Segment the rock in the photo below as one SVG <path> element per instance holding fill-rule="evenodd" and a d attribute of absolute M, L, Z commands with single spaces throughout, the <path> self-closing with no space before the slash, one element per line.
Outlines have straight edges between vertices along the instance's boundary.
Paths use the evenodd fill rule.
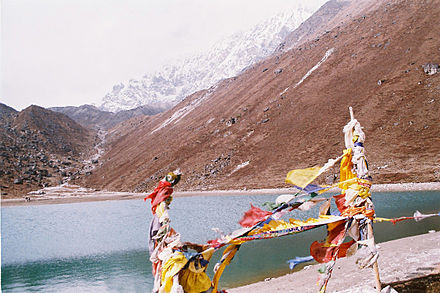
<path fill-rule="evenodd" d="M 21 178 L 16 178 L 13 183 L 16 184 L 23 184 L 23 179 Z"/>
<path fill-rule="evenodd" d="M 39 174 L 44 177 L 48 177 L 48 170 L 44 169 L 40 170 L 39 169 Z"/>
<path fill-rule="evenodd" d="M 238 118 L 232 117 L 226 122 L 227 127 L 228 126 L 230 126 L 236 123 L 237 121 L 238 123 Z"/>
<path fill-rule="evenodd" d="M 428 63 L 424 65 L 422 65 L 423 71 L 424 69 L 425 74 L 429 75 L 433 75 L 439 72 L 440 72 L 439 68 L 439 64 Z"/>

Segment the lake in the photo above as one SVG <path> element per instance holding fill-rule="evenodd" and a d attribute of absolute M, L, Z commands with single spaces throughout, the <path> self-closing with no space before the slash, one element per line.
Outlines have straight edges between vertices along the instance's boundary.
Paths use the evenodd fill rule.
<path fill-rule="evenodd" d="M 150 204 L 139 200 L 125 200 L 48 205 L 38 205 L 3 207 L 1 217 L 1 281 L 2 292 L 151 292 L 153 281 L 147 247 L 149 222 L 151 218 Z M 251 203 L 260 208 L 265 201 L 274 201 L 278 194 L 272 195 L 240 196 L 210 196 L 175 198 L 172 203 L 170 213 L 172 227 L 182 235 L 182 240 L 203 243 L 218 236 L 211 228 L 215 227 L 227 233 L 239 228 L 238 222 L 245 211 L 249 209 Z M 309 255 L 309 245 L 316 240 L 324 240 L 326 233 L 325 227 L 276 239 L 255 241 L 243 244 L 230 266 L 227 267 L 220 282 L 220 287 L 225 288 L 241 285 L 288 273 L 289 269 L 286 261 L 295 257 Z M 440 191 L 373 193 L 377 217 L 389 217 L 412 216 L 415 210 L 425 213 L 438 213 L 440 209 Z M 411 220 L 397 223 L 375 223 L 375 239 L 379 242 L 426 233 L 430 230 L 440 231 L 440 217 L 432 217 L 419 222 Z M 317 216 L 317 208 L 304 212 L 297 211 L 290 214 L 291 217 L 304 219 Z M 207 272 L 212 278 L 212 269 L 223 251 L 219 251 L 214 255 Z"/>

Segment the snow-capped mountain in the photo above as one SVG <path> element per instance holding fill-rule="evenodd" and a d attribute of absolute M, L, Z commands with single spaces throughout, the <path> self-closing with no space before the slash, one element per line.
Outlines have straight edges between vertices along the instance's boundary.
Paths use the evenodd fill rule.
<path fill-rule="evenodd" d="M 217 43 L 207 53 L 201 53 L 172 65 L 164 66 L 162 70 L 154 74 L 144 76 L 139 80 L 132 79 L 126 84 L 121 83 L 114 86 L 112 91 L 103 98 L 100 109 L 113 112 L 130 109 L 143 105 L 155 106 L 159 104 L 168 108 L 174 105 L 185 97 L 201 89 L 208 88 L 223 79 L 234 76 L 246 68 L 273 53 L 276 48 L 283 42 L 284 38 L 304 21 L 313 14 L 316 9 L 299 7 L 295 10 L 281 13 L 257 25 L 251 30 L 237 33 Z"/>

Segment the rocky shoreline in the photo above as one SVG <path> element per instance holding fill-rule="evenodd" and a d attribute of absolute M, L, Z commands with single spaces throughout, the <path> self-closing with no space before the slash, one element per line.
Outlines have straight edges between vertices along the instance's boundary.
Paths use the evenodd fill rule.
<path fill-rule="evenodd" d="M 21 197 L 10 199 L 1 199 L 1 206 L 33 205 L 34 204 L 58 204 L 84 202 L 112 200 L 118 200 L 141 199 L 147 195 L 147 193 L 117 192 L 103 191 L 97 191 L 74 185 L 65 184 L 55 187 L 50 187 L 26 194 Z M 226 190 L 200 191 L 179 191 L 178 187 L 173 195 L 176 197 L 201 196 L 236 196 L 259 195 L 290 193 L 296 192 L 296 188 L 272 189 Z M 425 183 L 409 183 L 387 184 L 381 184 L 373 185 L 371 191 L 373 192 L 394 192 L 417 191 L 431 191 L 440 190 L 440 182 L 429 182 Z M 329 190 L 336 192 L 339 189 Z"/>

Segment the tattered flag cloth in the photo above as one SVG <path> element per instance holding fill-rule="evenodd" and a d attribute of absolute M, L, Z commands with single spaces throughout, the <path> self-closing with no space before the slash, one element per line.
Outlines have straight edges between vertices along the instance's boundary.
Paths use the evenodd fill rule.
<path fill-rule="evenodd" d="M 158 185 L 151 194 L 144 198 L 144 201 L 148 200 L 146 199 L 151 199 L 151 205 L 152 213 L 155 214 L 156 210 L 156 208 L 160 203 L 164 201 L 173 193 L 173 189 L 170 182 L 163 180 L 161 180 Z"/>
<path fill-rule="evenodd" d="M 236 253 L 239 249 L 241 245 L 231 245 L 227 247 L 223 253 L 221 260 L 215 265 L 214 270 L 214 275 L 212 281 L 212 285 L 213 289 L 212 292 L 217 292 L 218 286 L 219 281 L 222 274 L 227 265 L 229 265 L 229 264 L 234 257 Z"/>
<path fill-rule="evenodd" d="M 335 203 L 338 209 L 342 216 L 345 216 L 352 217 L 356 215 L 362 214 L 368 218 L 373 219 L 375 213 L 374 209 L 366 209 L 368 208 L 364 206 L 356 207 L 347 207 L 346 205 L 346 201 L 345 194 L 340 194 L 332 197 L 335 199 Z"/>
<path fill-rule="evenodd" d="M 172 286 L 181 286 L 185 293 L 197 293 L 204 292 L 210 289 L 211 285 L 211 281 L 205 272 L 210 259 L 215 249 L 210 248 L 201 253 L 189 253 L 178 251 L 174 252 L 163 265 L 161 279 L 162 286 L 159 292 L 182 292 L 180 291 L 173 291 Z M 178 284 L 174 282 L 174 277 L 178 275 Z"/>
<path fill-rule="evenodd" d="M 290 183 L 299 187 L 302 189 L 306 188 L 312 182 L 319 176 L 330 169 L 337 162 L 343 158 L 343 155 L 335 159 L 329 159 L 325 165 L 321 167 L 317 166 L 309 168 L 303 169 L 298 169 L 290 171 L 287 175 L 285 181 L 286 183 Z"/>
<path fill-rule="evenodd" d="M 303 190 L 309 194 L 314 193 L 321 193 L 328 189 L 330 187 L 328 186 L 322 186 L 314 184 L 308 184 L 305 188 L 301 189 Z"/>
<path fill-rule="evenodd" d="M 303 169 L 298 169 L 290 171 L 287 175 L 286 180 L 285 178 L 286 183 L 290 183 L 294 185 L 301 187 L 299 188 L 304 188 L 318 177 L 320 173 L 321 167 L 316 166 L 318 167 L 314 167 Z"/>
<path fill-rule="evenodd" d="M 289 267 L 291 270 L 293 269 L 299 264 L 311 261 L 315 259 L 311 256 L 307 256 L 305 257 L 296 257 L 293 259 L 287 261 L 288 265 L 289 263 Z"/>
<path fill-rule="evenodd" d="M 321 263 L 325 263 L 337 258 L 346 257 L 347 251 L 355 242 L 354 240 L 346 243 L 339 244 L 345 238 L 346 230 L 346 221 L 345 220 L 334 223 L 328 225 L 328 234 L 326 240 L 323 242 L 314 241 L 310 247 L 310 253 L 317 262 Z"/>
<path fill-rule="evenodd" d="M 340 221 L 344 221 L 348 218 L 337 216 L 320 216 L 318 219 L 310 218 L 306 221 L 303 221 L 291 218 L 288 222 L 283 220 L 274 220 L 268 219 L 264 222 L 260 224 L 262 226 L 256 228 L 249 232 L 244 235 L 240 235 L 234 238 L 230 238 L 228 243 L 241 244 L 241 243 L 253 240 L 275 238 L 279 237 L 298 233 L 302 232 L 319 227 L 332 223 Z"/>
<path fill-rule="evenodd" d="M 272 214 L 271 212 L 266 211 L 254 206 L 251 203 L 251 209 L 245 212 L 245 213 L 239 223 L 242 227 L 251 227 L 260 222 L 266 217 Z"/>

